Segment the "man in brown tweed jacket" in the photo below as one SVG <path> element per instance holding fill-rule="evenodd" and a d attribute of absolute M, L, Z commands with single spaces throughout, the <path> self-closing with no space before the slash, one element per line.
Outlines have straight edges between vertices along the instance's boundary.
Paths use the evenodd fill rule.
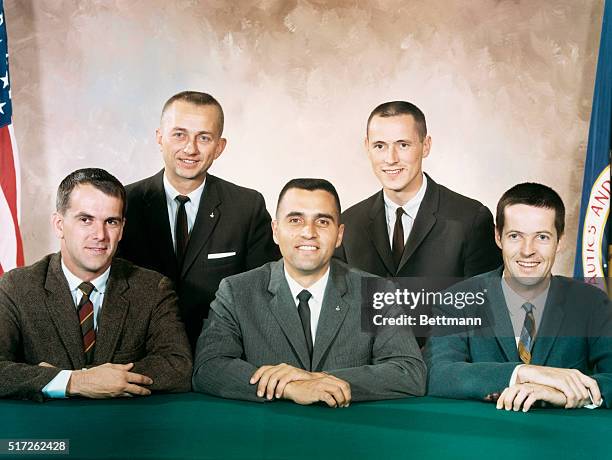
<path fill-rule="evenodd" d="M 178 317 L 176 296 L 169 280 L 158 273 L 135 266 L 121 259 L 113 259 L 124 226 L 125 204 L 125 190 L 117 179 L 102 169 L 82 169 L 69 174 L 60 185 L 57 196 L 57 209 L 53 216 L 53 228 L 61 243 L 61 252 L 46 257 L 30 266 L 12 270 L 0 278 L 0 397 L 38 400 L 75 396 L 94 398 L 141 395 L 147 395 L 154 391 L 180 392 L 190 390 L 192 359 L 184 328 Z"/>

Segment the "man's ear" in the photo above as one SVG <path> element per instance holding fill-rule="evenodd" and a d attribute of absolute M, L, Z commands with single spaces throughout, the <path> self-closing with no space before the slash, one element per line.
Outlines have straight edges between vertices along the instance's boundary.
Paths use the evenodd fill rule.
<path fill-rule="evenodd" d="M 427 135 L 424 140 L 423 143 L 423 156 L 421 157 L 425 158 L 429 155 L 432 143 L 432 141 L 431 136 Z"/>
<path fill-rule="evenodd" d="M 226 138 L 220 138 L 217 147 L 214 158 L 215 160 L 219 158 L 223 152 L 226 146 L 227 142 Z"/>
<path fill-rule="evenodd" d="M 51 222 L 53 230 L 58 239 L 62 239 L 63 237 L 63 226 L 64 218 L 62 214 L 58 212 L 54 212 L 51 217 Z"/>
<path fill-rule="evenodd" d="M 162 142 L 162 132 L 161 127 L 160 127 L 156 129 L 156 141 L 161 148 Z"/>
<path fill-rule="evenodd" d="M 277 236 L 277 228 L 278 224 L 276 219 L 274 219 L 273 221 L 272 219 L 271 225 L 273 234 L 273 238 L 274 242 L 278 245 L 279 244 Z"/>
<path fill-rule="evenodd" d="M 338 234 L 336 243 L 335 248 L 337 248 L 341 246 L 343 238 L 344 228 L 344 224 L 340 224 L 338 228 Z"/>
<path fill-rule="evenodd" d="M 495 241 L 497 245 L 502 250 L 501 237 L 500 233 L 499 233 L 497 228 L 494 229 L 495 237 Z"/>

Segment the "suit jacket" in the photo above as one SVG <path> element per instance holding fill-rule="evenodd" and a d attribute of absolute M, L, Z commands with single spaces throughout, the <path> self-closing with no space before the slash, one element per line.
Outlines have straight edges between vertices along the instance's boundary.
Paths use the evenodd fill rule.
<path fill-rule="evenodd" d="M 128 203 L 126 226 L 119 249 L 119 255 L 138 265 L 158 271 L 174 281 L 179 298 L 180 311 L 192 349 L 202 329 L 202 320 L 208 316 L 209 306 L 222 279 L 227 276 L 243 272 L 281 257 L 272 237 L 270 216 L 266 209 L 263 196 L 256 191 L 238 186 L 208 174 L 195 222 L 191 231 L 183 266 L 179 267 L 173 245 L 162 172 L 126 187 Z M 236 252 L 233 256 L 209 259 L 211 254 Z"/>
<path fill-rule="evenodd" d="M 453 287 L 451 291 L 476 292 L 486 292 L 488 299 L 483 311 L 488 327 L 452 334 L 432 337 L 427 343 L 424 353 L 429 369 L 428 390 L 429 395 L 461 399 L 482 399 L 490 393 L 498 393 L 508 386 L 514 368 L 523 362 L 519 358 L 514 332 L 501 286 L 502 268 L 465 281 Z M 531 364 L 545 366 L 577 369 L 593 378 L 597 381 L 607 406 L 612 407 L 612 305 L 606 295 L 597 288 L 569 278 L 553 276 L 543 314 L 533 347 Z M 448 313 L 453 307 L 442 308 L 437 312 Z M 469 308 L 464 308 L 460 314 L 469 315 Z"/>
<path fill-rule="evenodd" d="M 427 188 L 411 231 L 398 267 L 394 265 L 387 227 L 383 194 L 382 190 L 346 210 L 341 216 L 345 227 L 342 246 L 336 251 L 336 257 L 361 270 L 384 277 L 467 277 L 488 271 L 499 266 L 502 262 L 500 249 L 495 245 L 493 219 L 489 210 L 479 202 L 456 193 L 437 183 L 428 176 Z"/>
<path fill-rule="evenodd" d="M 57 253 L 46 257 L 31 266 L 12 270 L 0 278 L 0 397 L 43 400 L 42 390 L 62 369 L 77 370 L 85 367 L 85 357 L 77 310 L 61 267 L 61 255 Z M 98 325 L 92 367 L 109 362 L 117 364 L 134 363 L 133 371 L 152 377 L 153 383 L 149 388 L 155 391 L 176 392 L 189 391 L 192 366 L 191 354 L 183 326 L 178 317 L 177 299 L 169 280 L 154 272 L 137 267 L 126 261 L 115 258 L 112 263 L 107 288 L 98 318 Z M 50 368 L 37 365 L 44 361 L 56 367 Z"/>
<path fill-rule="evenodd" d="M 284 266 L 281 260 L 242 274 L 226 278 L 221 284 L 215 300 L 211 306 L 211 315 L 199 339 L 196 354 L 193 381 L 194 390 L 228 398 L 262 401 L 256 394 L 256 386 L 249 383 L 250 376 L 262 365 L 275 365 L 283 362 L 299 368 L 308 368 L 309 358 L 306 342 L 297 309 L 284 274 Z M 399 327 L 384 328 L 374 335 L 361 330 L 361 274 L 338 261 L 332 260 L 329 280 L 325 292 L 313 350 L 312 371 L 325 371 L 350 383 L 353 401 L 397 398 L 423 394 L 426 371 L 420 352 L 410 329 Z"/>

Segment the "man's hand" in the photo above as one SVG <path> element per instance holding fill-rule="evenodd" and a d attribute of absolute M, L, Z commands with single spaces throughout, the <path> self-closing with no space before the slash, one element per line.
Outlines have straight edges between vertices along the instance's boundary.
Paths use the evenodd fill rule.
<path fill-rule="evenodd" d="M 150 385 L 154 382 L 147 376 L 128 371 L 133 368 L 134 363 L 122 364 L 117 364 L 107 363 L 85 370 L 78 370 L 72 372 L 67 388 L 67 395 L 77 395 L 95 399 L 110 398 L 121 396 L 125 396 L 130 397 L 134 395 L 139 395 L 143 396 L 150 395 L 152 391 L 140 385 Z"/>
<path fill-rule="evenodd" d="M 554 388 L 544 385 L 532 383 L 519 383 L 505 389 L 498 398 L 496 405 L 497 409 L 501 409 L 518 411 L 522 409 L 523 412 L 527 412 L 533 405 L 537 401 L 544 401 L 557 406 L 566 406 L 567 402 L 564 393 Z"/>
<path fill-rule="evenodd" d="M 524 365 L 519 368 L 517 375 L 517 383 L 536 383 L 554 388 L 562 392 L 566 398 L 565 408 L 578 408 L 591 403 L 590 391 L 595 403 L 601 401 L 601 393 L 597 383 L 594 379 L 585 375 L 578 370 L 531 365 Z"/>
<path fill-rule="evenodd" d="M 273 366 L 269 365 L 261 366 L 253 375 L 250 380 L 250 384 L 258 383 L 257 392 L 257 397 L 266 397 L 269 401 L 274 397 L 281 398 L 285 388 L 288 383 L 299 380 L 307 380 L 318 377 L 324 376 L 326 374 L 309 372 L 284 363 Z"/>
<path fill-rule="evenodd" d="M 314 378 L 309 380 L 298 380 L 288 383 L 285 387 L 283 397 L 302 405 L 308 405 L 320 401 L 325 403 L 330 407 L 348 407 L 351 400 L 351 391 L 349 383 L 331 375 L 324 374 L 323 376 Z"/>

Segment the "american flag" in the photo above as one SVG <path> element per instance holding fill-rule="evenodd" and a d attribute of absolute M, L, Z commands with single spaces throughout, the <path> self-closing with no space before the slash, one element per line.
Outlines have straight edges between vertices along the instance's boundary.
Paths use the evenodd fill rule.
<path fill-rule="evenodd" d="M 0 1 L 0 276 L 5 272 L 11 269 L 24 264 L 23 248 L 19 228 L 20 200 L 20 176 L 18 154 L 12 124 L 12 109 L 9 73 L 7 37 L 3 0 Z"/>

